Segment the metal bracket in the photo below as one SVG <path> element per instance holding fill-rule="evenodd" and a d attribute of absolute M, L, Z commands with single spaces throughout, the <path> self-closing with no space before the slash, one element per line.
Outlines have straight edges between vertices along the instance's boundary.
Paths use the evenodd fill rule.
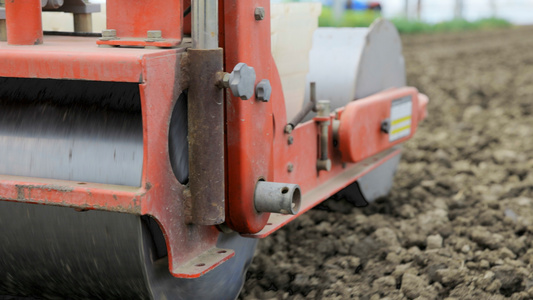
<path fill-rule="evenodd" d="M 179 278 L 197 278 L 208 272 L 226 261 L 232 258 L 235 254 L 234 250 L 228 249 L 224 249 L 213 247 L 184 264 L 173 270 L 173 275 Z"/>

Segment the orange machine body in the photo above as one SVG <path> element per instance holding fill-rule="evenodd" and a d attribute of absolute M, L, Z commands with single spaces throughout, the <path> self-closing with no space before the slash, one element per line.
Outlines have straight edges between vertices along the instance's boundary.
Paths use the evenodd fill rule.
<path fill-rule="evenodd" d="M 157 220 L 165 236 L 169 257 L 169 271 L 176 277 L 192 278 L 200 276 L 233 256 L 234 251 L 221 251 L 215 247 L 219 229 L 215 226 L 190 225 L 187 220 L 188 200 L 187 187 L 177 182 L 169 162 L 168 137 L 171 112 L 178 97 L 187 87 L 187 47 L 176 47 L 182 40 L 182 16 L 183 4 L 180 0 L 164 1 L 129 1 L 107 0 L 108 27 L 117 30 L 117 39 L 109 40 L 81 37 L 45 36 L 43 45 L 21 46 L 9 45 L 12 38 L 6 43 L 0 43 L 0 77 L 7 77 L 130 82 L 138 83 L 142 109 L 144 149 L 142 181 L 141 187 L 131 187 L 0 175 L 0 196 L 2 200 L 113 211 L 150 216 Z M 257 101 L 254 96 L 249 101 L 234 97 L 228 91 L 225 98 L 226 120 L 226 183 L 225 222 L 230 228 L 248 237 L 265 237 L 298 216 L 258 213 L 254 207 L 254 194 L 256 183 L 261 180 L 299 184 L 303 196 L 300 214 L 329 197 L 388 160 L 401 153 L 394 143 L 381 143 L 379 129 L 360 131 L 358 114 L 362 109 L 370 118 L 360 121 L 373 128 L 377 119 L 384 118 L 387 104 L 407 93 L 414 97 L 413 116 L 418 121 L 425 115 L 424 103 L 415 89 L 398 89 L 349 104 L 343 112 L 330 114 L 330 123 L 345 116 L 356 129 L 347 129 L 341 132 L 340 149 L 333 144 L 333 126 L 329 127 L 331 141 L 328 145 L 332 167 L 330 171 L 317 171 L 316 162 L 319 155 L 319 124 L 313 120 L 299 125 L 289 134 L 284 131 L 287 120 L 280 78 L 270 48 L 270 0 L 220 0 L 219 4 L 220 18 L 220 45 L 224 50 L 224 69 L 231 70 L 237 63 L 244 62 L 256 69 L 256 83 L 267 78 L 273 87 L 270 102 Z M 8 25 L 29 21 L 22 18 L 21 7 L 7 6 Z M 163 41 L 146 41 L 143 36 L 146 30 L 162 30 Z M 362 153 L 357 146 L 357 136 L 363 136 L 373 141 Z M 257 6 L 265 8 L 265 19 L 259 20 L 254 19 L 254 10 Z M 145 8 L 148 2 L 158 6 L 155 10 Z M 123 46 L 110 48 L 97 47 L 97 44 Z M 171 48 L 145 49 L 144 46 Z M 414 131 L 418 122 L 412 122 Z"/>

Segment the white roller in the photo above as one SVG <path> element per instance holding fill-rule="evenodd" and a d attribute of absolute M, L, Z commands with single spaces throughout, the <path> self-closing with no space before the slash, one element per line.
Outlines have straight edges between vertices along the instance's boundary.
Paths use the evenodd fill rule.
<path fill-rule="evenodd" d="M 309 101 L 309 82 L 316 82 L 317 98 L 321 100 L 331 100 L 332 110 L 341 107 L 353 100 L 365 97 L 392 87 L 400 87 L 406 85 L 405 69 L 400 36 L 393 24 L 380 18 L 368 28 L 320 28 L 315 31 L 313 38 L 313 46 L 310 52 L 309 64 L 304 105 Z"/>

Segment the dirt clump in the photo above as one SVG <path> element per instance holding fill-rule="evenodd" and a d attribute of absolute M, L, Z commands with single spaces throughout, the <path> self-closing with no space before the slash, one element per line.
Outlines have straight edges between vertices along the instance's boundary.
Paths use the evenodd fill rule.
<path fill-rule="evenodd" d="M 421 125 L 414 139 L 405 144 L 403 155 L 391 194 L 363 208 L 354 208 L 346 203 L 328 200 L 318 209 L 310 211 L 261 242 L 241 295 L 243 299 L 533 299 L 533 51 L 532 26 L 505 30 L 403 37 L 408 83 L 430 96 L 429 116 Z"/>

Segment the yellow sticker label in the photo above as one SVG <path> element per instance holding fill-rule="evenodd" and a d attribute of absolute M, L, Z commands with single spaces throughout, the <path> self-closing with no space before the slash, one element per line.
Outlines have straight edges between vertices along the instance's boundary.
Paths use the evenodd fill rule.
<path fill-rule="evenodd" d="M 391 125 L 389 137 L 389 141 L 392 142 L 394 141 L 410 135 L 411 131 L 412 113 L 412 101 L 411 96 L 407 96 L 396 100 L 391 101 L 391 110 L 390 115 Z"/>

